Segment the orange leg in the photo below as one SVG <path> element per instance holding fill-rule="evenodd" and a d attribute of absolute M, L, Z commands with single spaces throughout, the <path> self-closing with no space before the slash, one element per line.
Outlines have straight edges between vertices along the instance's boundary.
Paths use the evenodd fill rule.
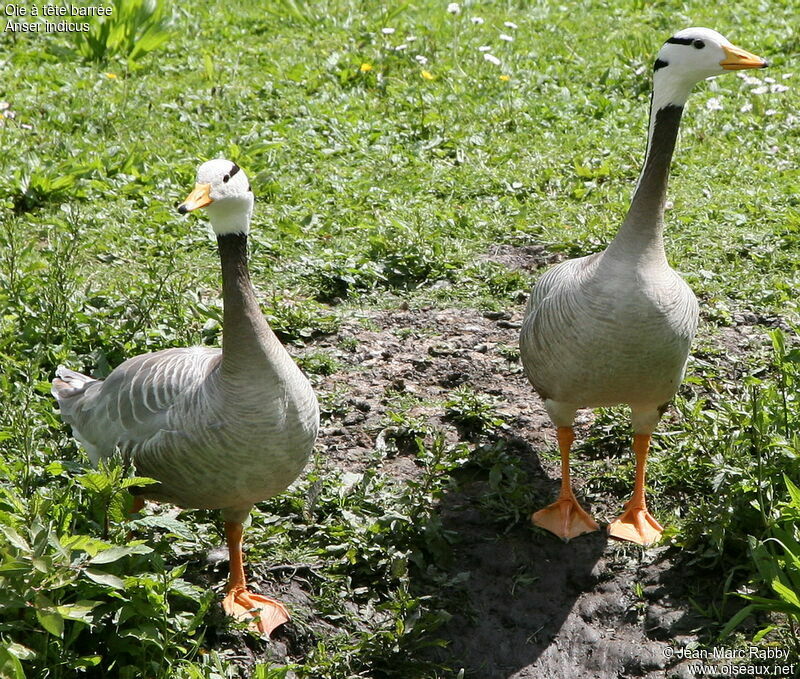
<path fill-rule="evenodd" d="M 239 620 L 248 620 L 252 628 L 265 636 L 269 637 L 273 630 L 290 619 L 289 613 L 283 604 L 275 600 L 247 591 L 243 564 L 242 541 L 243 525 L 237 522 L 225 522 L 225 529 L 230 561 L 230 575 L 225 597 L 223 601 L 223 607 L 227 614 Z"/>
<path fill-rule="evenodd" d="M 636 434 L 634 438 L 633 448 L 636 455 L 636 473 L 634 491 L 631 499 L 626 505 L 626 510 L 621 516 L 608 526 L 608 533 L 613 537 L 643 545 L 651 544 L 660 538 L 663 528 L 647 510 L 645 498 L 645 481 L 646 463 L 651 439 L 650 435 L 642 435 Z"/>
<path fill-rule="evenodd" d="M 574 435 L 572 427 L 558 427 L 557 434 L 561 457 L 562 476 L 561 481 L 561 487 L 558 499 L 547 507 L 534 513 L 531 518 L 534 524 L 551 532 L 565 540 L 569 540 L 581 534 L 598 530 L 598 525 L 580 505 L 575 497 L 571 488 L 569 461 L 571 446 L 574 440 Z"/>

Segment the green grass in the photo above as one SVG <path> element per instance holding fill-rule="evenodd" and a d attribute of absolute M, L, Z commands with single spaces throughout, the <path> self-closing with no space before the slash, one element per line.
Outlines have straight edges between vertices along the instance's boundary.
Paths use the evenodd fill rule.
<path fill-rule="evenodd" d="M 303 345 L 336 330 L 354 308 L 377 308 L 403 297 L 409 304 L 509 309 L 537 272 L 512 272 L 478 259 L 495 244 L 540 244 L 571 257 L 602 249 L 622 219 L 644 150 L 650 65 L 662 40 L 686 25 L 708 25 L 773 62 L 767 75 L 789 90 L 763 93 L 731 74 L 698 86 L 689 104 L 671 180 L 667 236 L 669 257 L 700 296 L 705 318 L 689 379 L 656 447 L 650 479 L 660 512 L 681 526 L 680 546 L 740 585 L 764 572 L 754 562 L 790 497 L 779 473 L 797 479 L 797 357 L 788 332 L 787 347 L 735 358 L 736 371 L 715 338 L 741 312 L 797 324 L 799 295 L 800 195 L 796 10 L 790 1 L 758 5 L 687 2 L 680 6 L 618 0 L 576 3 L 499 1 L 470 5 L 454 17 L 443 2 L 377 3 L 354 0 L 240 2 L 196 3 L 137 20 L 134 1 L 114 4 L 133 41 L 99 44 L 105 31 L 97 24 L 88 43 L 71 34 L 0 34 L 0 163 L 0 467 L 0 605 L 0 665 L 4 676 L 100 676 L 219 677 L 236 676 L 237 665 L 206 638 L 212 606 L 197 564 L 185 570 L 181 562 L 219 543 L 217 518 L 204 512 L 151 520 L 131 553 L 116 552 L 128 530 L 104 519 L 123 483 L 111 469 L 95 478 L 56 416 L 47 386 L 59 362 L 104 374 L 128 356 L 169 346 L 219 341 L 218 263 L 201 221 L 180 219 L 172 206 L 189 191 L 198 162 L 224 154 L 247 170 L 257 197 L 251 264 L 270 321 L 285 341 Z M 421 600 L 410 577 L 443 578 L 449 537 L 437 522 L 436 502 L 470 451 L 435 439 L 416 453 L 423 480 L 406 487 L 369 471 L 354 484 L 319 463 L 292 492 L 259 506 L 251 531 L 250 561 L 303 564 L 315 599 L 296 618 L 303 655 L 290 663 L 301 677 L 448 676 L 419 657 L 447 616 L 447 600 Z M 477 462 L 494 475 L 487 507 L 524 522 L 530 496 L 499 452 L 478 447 Z M 593 489 L 624 494 L 633 470 L 578 454 L 575 467 Z M 441 409 L 481 431 L 500 425 L 484 395 L 462 391 Z M 614 413 L 601 413 L 584 453 L 625 435 Z M 340 369 L 326 352 L 310 352 L 304 367 L 321 376 Z M 266 663 L 253 676 L 283 678 L 288 670 Z M 476 48 L 490 43 L 503 65 L 494 67 Z M 90 639 L 115 637 L 111 660 Z M 323 404 L 331 414 L 347 407 L 335 393 Z M 423 423 L 409 422 L 405 430 L 430 435 Z M 778 620 L 774 635 L 794 634 Z M 755 330 L 769 343 L 764 323 Z"/>

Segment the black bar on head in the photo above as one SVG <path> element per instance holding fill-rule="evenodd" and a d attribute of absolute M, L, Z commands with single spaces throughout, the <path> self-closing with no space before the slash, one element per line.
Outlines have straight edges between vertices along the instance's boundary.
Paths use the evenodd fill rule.
<path fill-rule="evenodd" d="M 668 66 L 668 62 L 665 61 L 661 59 L 656 59 L 653 70 L 656 71 L 664 67 Z"/>
<path fill-rule="evenodd" d="M 236 163 L 232 163 L 232 167 L 229 173 L 229 177 L 233 177 L 236 173 L 240 171 L 239 167 Z"/>
<path fill-rule="evenodd" d="M 671 44 L 690 45 L 694 42 L 694 38 L 687 38 L 671 37 L 665 42 Z"/>

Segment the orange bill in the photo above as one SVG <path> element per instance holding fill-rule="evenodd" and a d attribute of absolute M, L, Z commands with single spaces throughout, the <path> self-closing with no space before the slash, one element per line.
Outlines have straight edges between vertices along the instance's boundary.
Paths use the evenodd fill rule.
<path fill-rule="evenodd" d="M 213 202 L 210 196 L 211 184 L 197 183 L 192 191 L 182 204 L 178 206 L 178 212 L 183 214 L 206 206 Z"/>
<path fill-rule="evenodd" d="M 764 68 L 768 66 L 768 61 L 760 57 L 735 46 L 721 46 L 725 54 L 725 58 L 719 63 L 725 70 L 739 70 L 755 68 Z"/>

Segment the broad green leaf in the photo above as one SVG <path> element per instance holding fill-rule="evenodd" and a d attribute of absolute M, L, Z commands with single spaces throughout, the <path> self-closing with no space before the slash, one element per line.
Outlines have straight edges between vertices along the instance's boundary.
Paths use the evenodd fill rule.
<path fill-rule="evenodd" d="M 76 603 L 59 605 L 55 608 L 56 612 L 64 618 L 78 621 L 87 622 L 91 622 L 90 614 L 93 608 L 100 603 L 96 601 L 92 601 L 82 600 Z"/>
<path fill-rule="evenodd" d="M 63 636 L 64 626 L 64 622 L 63 617 L 53 609 L 43 610 L 36 609 L 36 616 L 41 626 L 49 633 L 59 638 Z"/>
<path fill-rule="evenodd" d="M 796 507 L 800 508 L 800 489 L 784 474 L 783 478 L 787 489 L 790 495 L 792 502 Z"/>
<path fill-rule="evenodd" d="M 4 644 L 0 644 L 0 676 L 3 679 L 25 679 L 25 672 L 19 658 Z"/>
<path fill-rule="evenodd" d="M 771 582 L 772 589 L 780 596 L 783 601 L 792 606 L 796 607 L 796 615 L 800 613 L 800 599 L 794 591 L 779 580 L 776 579 Z"/>
<path fill-rule="evenodd" d="M 102 584 L 117 589 L 124 589 L 125 587 L 124 580 L 115 575 L 104 572 L 96 569 L 87 568 L 82 571 L 88 578 L 97 583 Z"/>
<path fill-rule="evenodd" d="M 148 554 L 154 550 L 146 545 L 138 544 L 140 545 L 122 546 L 116 546 L 99 553 L 88 562 L 91 564 L 100 564 L 111 563 L 129 555 L 136 554 Z"/>
<path fill-rule="evenodd" d="M 2 532 L 13 546 L 19 549 L 27 552 L 31 551 L 31 548 L 22 536 L 19 535 L 14 529 L 9 526 L 4 524 L 0 524 L 0 532 Z"/>

